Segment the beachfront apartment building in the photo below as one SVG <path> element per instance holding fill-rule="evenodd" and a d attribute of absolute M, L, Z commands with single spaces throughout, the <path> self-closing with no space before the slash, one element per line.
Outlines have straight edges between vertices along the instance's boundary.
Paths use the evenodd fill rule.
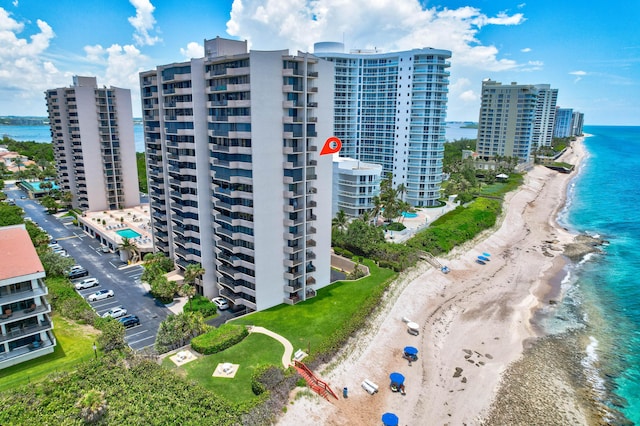
<path fill-rule="evenodd" d="M 559 138 L 564 138 L 572 136 L 573 113 L 573 109 L 569 108 L 562 108 L 558 107 L 556 111 L 556 117 L 554 129 L 554 137 Z"/>
<path fill-rule="evenodd" d="M 556 106 L 558 94 L 558 89 L 551 88 L 549 84 L 537 84 L 535 86 L 538 92 L 534 121 L 532 149 L 536 149 L 540 147 L 550 147 L 552 143 L 555 118 Z"/>
<path fill-rule="evenodd" d="M 160 66 L 140 74 L 140 79 L 151 215 L 155 249 L 170 256 L 182 270 L 191 263 L 200 263 L 207 272 L 196 284 L 197 292 L 209 298 L 220 295 L 236 306 L 251 311 L 262 310 L 284 302 L 292 304 L 314 296 L 316 290 L 330 283 L 331 187 L 332 155 L 320 155 L 320 149 L 333 132 L 333 64 L 306 53 L 291 54 L 287 51 L 248 51 L 246 42 L 218 38 L 205 41 L 205 57 Z"/>
<path fill-rule="evenodd" d="M 343 141 L 340 156 L 381 165 L 384 175 L 391 174 L 393 186 L 405 185 L 404 199 L 414 206 L 437 206 L 443 177 L 442 166 L 445 138 L 445 122 L 447 102 L 450 51 L 427 48 L 387 53 L 359 50 L 344 54 L 344 44 L 335 42 L 322 42 L 314 44 L 314 55 L 335 63 L 334 134 Z"/>
<path fill-rule="evenodd" d="M 2 258 L 0 265 L 0 369 L 54 352 L 56 340 L 52 332 L 53 324 L 50 318 L 51 306 L 45 298 L 49 291 L 44 283 L 45 272 L 24 224 L 0 227 L 0 251 Z"/>
<path fill-rule="evenodd" d="M 132 106 L 130 90 L 114 87 L 98 87 L 96 77 L 74 76 L 72 86 L 47 90 L 45 94 L 57 172 L 58 185 L 62 191 L 69 191 L 73 197 L 72 204 L 74 208 L 91 211 L 112 210 L 140 205 L 133 124 Z"/>
<path fill-rule="evenodd" d="M 478 157 L 486 161 L 494 159 L 498 156 L 503 157 L 517 157 L 520 163 L 529 163 L 532 149 L 536 111 L 538 103 L 538 89 L 533 85 L 520 85 L 514 82 L 509 85 L 503 85 L 499 82 L 487 79 L 482 82 L 482 90 L 478 129 L 477 148 Z"/>
<path fill-rule="evenodd" d="M 575 110 L 572 114 L 572 135 L 575 136 L 583 136 L 584 114 Z"/>
<path fill-rule="evenodd" d="M 334 156 L 333 161 L 332 217 L 335 217 L 339 210 L 344 211 L 346 215 L 353 218 L 357 218 L 366 212 L 373 210 L 375 206 L 373 201 L 374 197 L 380 195 L 380 185 L 382 177 L 382 165 L 378 164 L 369 163 L 345 157 Z"/>

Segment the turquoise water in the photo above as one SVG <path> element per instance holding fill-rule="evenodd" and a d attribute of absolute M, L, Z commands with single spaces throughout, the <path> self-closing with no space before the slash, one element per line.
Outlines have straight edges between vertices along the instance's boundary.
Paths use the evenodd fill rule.
<path fill-rule="evenodd" d="M 126 229 L 116 230 L 117 234 L 124 238 L 130 238 L 130 239 L 139 237 L 142 235 L 129 228 L 124 228 Z"/>
<path fill-rule="evenodd" d="M 18 141 L 33 141 L 43 143 L 50 143 L 51 141 L 50 129 L 48 125 L 26 126 L 0 125 L 0 141 L 4 135 Z M 136 152 L 144 152 L 144 141 L 143 126 L 140 124 L 134 124 L 134 137 Z"/>
<path fill-rule="evenodd" d="M 413 212 L 402 212 L 402 216 L 406 218 L 414 218 L 418 217 L 418 214 Z"/>
<path fill-rule="evenodd" d="M 32 181 L 26 182 L 28 181 L 22 181 L 23 185 L 30 186 L 34 191 L 38 192 L 44 190 L 42 189 L 41 188 L 41 183 L 43 182 L 37 181 Z M 54 182 L 51 182 L 52 186 L 51 190 L 55 190 L 59 188 Z"/>
<path fill-rule="evenodd" d="M 616 413 L 621 413 L 634 424 L 640 424 L 640 278 L 640 221 L 637 214 L 640 202 L 640 127 L 627 127 L 587 126 L 584 133 L 592 134 L 584 140 L 589 155 L 569 189 L 567 205 L 559 219 L 560 223 L 574 231 L 598 235 L 608 241 L 601 254 L 590 255 L 583 261 L 569 267 L 562 285 L 567 294 L 557 312 L 557 321 L 549 321 L 543 324 L 546 331 L 556 334 L 568 332 L 578 333 L 582 338 L 581 365 L 596 401 L 610 408 L 612 414 L 606 420 L 610 425 L 624 422 Z"/>

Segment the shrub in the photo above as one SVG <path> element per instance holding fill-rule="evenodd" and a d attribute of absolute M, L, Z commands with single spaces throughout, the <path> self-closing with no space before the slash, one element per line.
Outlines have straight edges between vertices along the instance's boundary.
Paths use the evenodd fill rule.
<path fill-rule="evenodd" d="M 334 251 L 336 255 L 339 255 L 347 258 L 351 258 L 355 255 L 348 250 L 344 248 L 340 247 L 334 247 Z"/>
<path fill-rule="evenodd" d="M 251 378 L 251 382 L 252 390 L 255 395 L 259 395 L 270 389 L 274 389 L 282 383 L 285 377 L 282 369 L 274 365 L 262 365 L 255 368 Z"/>
<path fill-rule="evenodd" d="M 399 222 L 394 222 L 386 226 L 386 228 L 390 231 L 401 231 L 407 228 L 406 227 L 404 224 L 403 224 Z"/>
<path fill-rule="evenodd" d="M 206 318 L 214 316 L 217 314 L 217 306 L 207 298 L 200 295 L 196 295 L 187 303 L 185 305 L 183 309 L 184 312 L 201 312 L 202 316 Z"/>
<path fill-rule="evenodd" d="M 228 324 L 224 324 L 218 328 L 196 337 L 191 340 L 191 345 L 194 350 L 202 354 L 208 355 L 220 352 L 242 341 L 249 333 L 247 327 L 242 325 Z"/>

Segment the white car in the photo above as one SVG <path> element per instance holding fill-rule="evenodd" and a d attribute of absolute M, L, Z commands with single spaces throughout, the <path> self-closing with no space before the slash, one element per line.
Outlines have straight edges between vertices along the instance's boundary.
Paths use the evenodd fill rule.
<path fill-rule="evenodd" d="M 70 255 L 65 251 L 67 250 L 61 249 L 63 250 L 58 250 L 54 251 L 54 253 L 59 255 L 63 257 L 70 257 Z"/>
<path fill-rule="evenodd" d="M 63 250 L 63 249 L 60 245 L 56 243 L 53 243 L 48 245 L 53 251 L 56 251 Z"/>
<path fill-rule="evenodd" d="M 221 297 L 216 297 L 212 299 L 212 302 L 216 305 L 219 310 L 225 310 L 229 308 L 229 306 L 228 302 L 225 298 Z"/>
<path fill-rule="evenodd" d="M 90 288 L 99 285 L 99 280 L 96 278 L 86 278 L 74 284 L 75 289 L 78 290 Z"/>
<path fill-rule="evenodd" d="M 87 297 L 88 302 L 92 302 L 112 297 L 114 296 L 114 291 L 110 290 L 103 289 L 91 294 Z"/>
<path fill-rule="evenodd" d="M 127 310 L 121 307 L 117 307 L 111 309 L 104 313 L 102 315 L 103 318 L 107 318 L 110 317 L 115 319 L 126 315 L 127 314 Z"/>

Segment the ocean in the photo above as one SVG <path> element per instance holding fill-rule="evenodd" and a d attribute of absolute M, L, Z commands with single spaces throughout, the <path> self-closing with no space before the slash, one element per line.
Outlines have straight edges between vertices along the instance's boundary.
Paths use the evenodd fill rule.
<path fill-rule="evenodd" d="M 0 139 L 5 135 L 17 141 L 34 141 L 44 143 L 51 142 L 50 131 L 49 126 L 44 125 L 32 126 L 16 126 L 0 125 Z M 477 129 L 462 128 L 463 123 L 455 122 L 447 123 L 445 137 L 448 142 L 463 138 L 474 139 L 477 137 Z M 144 136 L 142 124 L 134 124 L 134 135 L 136 152 L 144 152 Z"/>
<path fill-rule="evenodd" d="M 51 143 L 50 127 L 46 125 L 23 126 L 17 125 L 0 125 L 0 140 L 5 135 L 17 141 L 33 141 L 43 143 Z M 144 137 L 142 124 L 134 124 L 134 136 L 136 152 L 144 152 Z"/>
<path fill-rule="evenodd" d="M 589 255 L 579 263 L 567 266 L 562 284 L 564 299 L 558 306 L 545 308 L 547 316 L 539 324 L 548 334 L 567 337 L 566 342 L 579 342 L 574 349 L 579 355 L 581 378 L 591 398 L 597 406 L 605 408 L 604 421 L 609 424 L 640 423 L 640 221 L 637 216 L 640 198 L 640 127 L 604 126 L 585 126 L 585 146 L 589 154 L 568 189 L 566 205 L 557 221 L 571 231 L 598 236 L 607 241 L 601 253 Z"/>

